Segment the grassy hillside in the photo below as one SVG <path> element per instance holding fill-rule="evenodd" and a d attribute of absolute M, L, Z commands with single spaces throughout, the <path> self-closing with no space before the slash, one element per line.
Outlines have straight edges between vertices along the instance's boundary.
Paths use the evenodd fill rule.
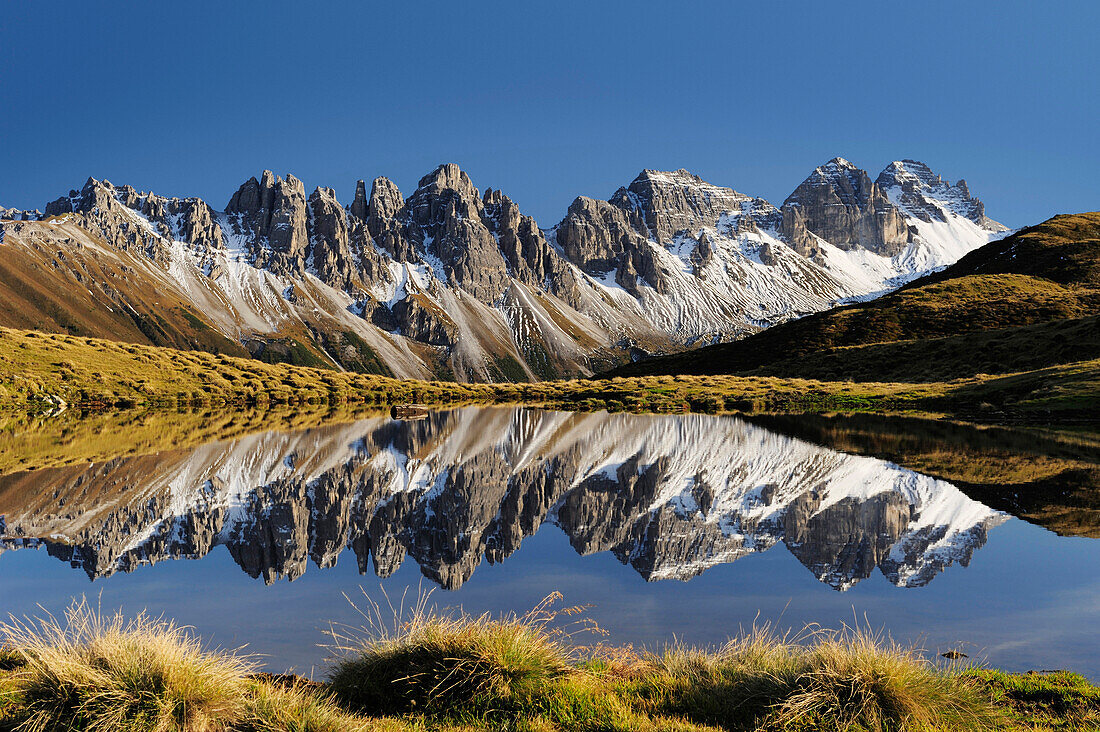
<path fill-rule="evenodd" d="M 253 339 L 248 348 L 222 334 L 202 311 L 148 274 L 150 265 L 147 254 L 118 250 L 80 224 L 77 215 L 69 214 L 39 222 L 0 222 L 0 326 L 114 340 L 129 343 L 196 350 L 242 357 L 254 356 L 267 362 L 335 368 L 329 354 L 334 354 L 346 369 L 389 375 L 390 371 L 362 339 L 347 330 L 318 331 L 317 337 L 303 324 L 288 320 L 278 335 Z"/>
<path fill-rule="evenodd" d="M 1047 279 L 1066 286 L 1081 286 L 1095 289 L 1100 288 L 1100 212 L 1059 215 L 974 251 L 947 268 L 926 278 L 925 282 L 938 282 L 970 275 L 980 275 L 1001 273 L 1030 275 Z"/>
<path fill-rule="evenodd" d="M 93 247 L 76 247 L 68 254 L 46 237 L 32 237 L 27 246 L 14 246 L 0 238 L 0 307 L 0 324 L 9 327 L 103 338 L 142 344 L 196 349 L 239 356 L 249 356 L 246 349 L 213 329 L 200 314 L 170 294 L 146 287 L 114 260 L 97 256 Z M 21 225 L 5 224 L 8 228 Z"/>
<path fill-rule="evenodd" d="M 804 378 L 827 380 L 937 382 L 975 374 L 992 374 L 1039 369 L 1051 365 L 1100 358 L 1100 315 L 1083 318 L 1064 319 L 1022 327 L 992 329 L 946 337 L 902 340 L 867 345 L 827 348 L 791 357 L 782 357 L 743 373 L 764 376 L 798 375 Z"/>
<path fill-rule="evenodd" d="M 638 362 L 614 370 L 611 375 L 751 373 L 765 375 L 886 380 L 942 380 L 984 373 L 1011 373 L 1096 357 L 1100 344 L 1095 315 L 1100 314 L 1100 212 L 1058 217 L 977 250 L 943 271 L 916 281 L 898 291 L 869 302 L 846 306 L 771 328 L 745 340 Z"/>
<path fill-rule="evenodd" d="M 193 407 L 199 405 L 241 405 L 265 409 L 280 405 L 327 405 L 350 409 L 413 402 L 440 404 L 485 403 L 520 403 L 586 410 L 599 409 L 660 412 L 703 411 L 871 411 L 943 413 L 990 420 L 1096 420 L 1100 381 L 1100 359 L 1000 377 L 985 376 L 945 383 L 849 382 L 749 376 L 653 377 L 525 383 L 481 384 L 400 380 L 380 376 L 264 363 L 256 360 L 76 337 L 0 328 L 0 409 L 33 414 L 56 412 L 62 404 L 82 410 Z"/>

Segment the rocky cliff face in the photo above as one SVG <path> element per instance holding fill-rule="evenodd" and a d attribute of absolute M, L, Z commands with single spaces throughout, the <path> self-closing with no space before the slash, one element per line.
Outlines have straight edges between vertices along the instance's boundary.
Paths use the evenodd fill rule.
<path fill-rule="evenodd" d="M 388 577 L 410 556 L 430 579 L 449 589 L 460 587 L 483 561 L 504 562 L 545 522 L 559 526 L 580 554 L 609 551 L 649 580 L 690 578 L 716 564 L 733 561 L 782 543 L 820 580 L 842 591 L 880 570 L 893 584 L 923 586 L 951 563 L 965 563 L 1003 517 L 966 497 L 950 485 L 875 459 L 838 453 L 731 418 L 557 413 L 497 407 L 438 413 L 418 423 L 378 419 L 293 433 L 266 433 L 198 448 L 0 477 L 0 547 L 40 546 L 96 579 L 165 559 L 196 558 L 223 544 L 248 576 L 270 581 L 301 576 L 311 562 L 323 570 L 350 549 L 360 570 Z"/>
<path fill-rule="evenodd" d="M 909 244 L 909 233 L 903 216 L 878 184 L 872 182 L 866 172 L 843 158 L 835 158 L 814 171 L 782 204 L 783 232 L 800 251 L 807 254 L 814 250 L 812 234 L 844 250 L 860 247 L 885 256 L 896 256 Z"/>
<path fill-rule="evenodd" d="M 961 217 L 991 232 L 1004 232 L 1007 227 L 985 216 L 984 203 L 971 195 L 964 179 L 952 184 L 936 174 L 926 164 L 912 160 L 904 160 L 891 163 L 879 176 L 875 184 L 879 189 L 888 193 L 890 198 L 905 215 L 926 222 L 937 221 L 947 223 L 951 215 Z"/>
<path fill-rule="evenodd" d="M 45 257 L 58 250 L 51 277 L 77 292 L 98 275 L 85 259 L 122 274 L 105 286 L 106 300 L 91 299 L 94 314 L 56 297 L 38 307 L 59 314 L 39 325 L 87 335 L 140 339 L 132 326 L 111 332 L 117 307 L 135 311 L 140 333 L 151 342 L 203 346 L 211 338 L 152 337 L 148 323 L 163 321 L 183 332 L 198 319 L 226 341 L 269 359 L 283 353 L 307 354 L 315 365 L 377 369 L 400 376 L 452 375 L 458 379 L 493 380 L 587 374 L 637 354 L 736 337 L 852 298 L 884 291 L 995 237 L 1003 228 L 991 221 L 963 182 L 951 186 L 914 161 L 894 162 L 875 182 L 852 164 L 839 158 L 819 168 L 777 209 L 766 201 L 709 183 L 686 171 L 645 171 L 605 201 L 580 196 L 560 223 L 545 231 L 500 190 L 479 191 L 456 164 L 440 165 L 407 197 L 387 178 L 358 182 L 351 203 L 343 205 L 332 188 L 316 187 L 308 196 L 302 180 L 268 171 L 243 183 L 220 213 L 198 198 L 167 198 L 94 180 L 49 204 L 41 221 L 29 212 L 0 211 L 2 239 L 25 272 L 40 271 Z M 155 306 L 161 294 L 172 306 Z"/>
<path fill-rule="evenodd" d="M 568 258 L 588 274 L 599 276 L 613 270 L 616 283 L 637 296 L 644 286 L 666 296 L 675 285 L 667 270 L 667 262 L 661 251 L 676 248 L 683 237 L 695 238 L 695 244 L 688 255 L 701 266 L 714 256 L 715 251 L 706 235 L 706 230 L 714 230 L 731 218 L 737 218 L 735 234 L 773 228 L 778 224 L 778 216 L 768 202 L 710 184 L 684 170 L 669 172 L 645 170 L 627 187 L 621 188 L 606 202 L 579 196 L 570 207 L 565 218 L 554 230 L 556 241 Z"/>

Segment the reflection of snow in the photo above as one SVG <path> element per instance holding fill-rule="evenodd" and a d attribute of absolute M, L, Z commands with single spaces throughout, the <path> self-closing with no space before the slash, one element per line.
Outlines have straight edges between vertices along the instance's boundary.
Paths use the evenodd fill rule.
<path fill-rule="evenodd" d="M 196 556 L 195 528 L 216 519 L 213 543 L 233 546 L 272 529 L 292 555 L 294 542 L 306 540 L 327 567 L 374 516 L 389 516 L 378 529 L 414 545 L 420 533 L 449 537 L 443 542 L 472 537 L 465 554 L 446 559 L 435 553 L 436 539 L 413 554 L 426 568 L 457 561 L 471 573 L 497 532 L 508 531 L 509 500 L 539 504 L 541 520 L 558 523 L 580 545 L 608 549 L 642 569 L 648 579 L 683 578 L 783 542 L 787 515 L 798 502 L 802 523 L 842 506 L 860 506 L 888 495 L 908 508 L 897 537 L 882 559 L 882 570 L 896 585 L 923 585 L 948 564 L 966 560 L 1003 516 L 968 498 L 951 485 L 878 459 L 841 453 L 775 433 L 731 417 L 582 414 L 503 408 L 468 408 L 412 423 L 375 419 L 295 433 L 270 432 L 204 446 L 155 461 L 122 462 L 106 471 L 94 465 L 80 481 L 132 485 L 121 501 L 89 506 L 67 504 L 72 515 L 46 520 L 41 509 L 8 516 L 6 534 L 34 537 L 64 536 L 97 546 L 96 572 L 101 575 L 167 556 Z M 316 522 L 319 506 L 356 507 L 364 518 L 343 527 L 345 534 L 315 537 L 311 523 L 297 527 L 269 526 L 279 516 L 297 516 L 307 504 Z M 818 551 L 802 542 L 791 547 L 814 561 L 814 573 L 840 590 L 860 580 L 823 547 Z M 121 538 L 111 535 L 119 511 L 132 523 Z M 880 539 L 880 526 L 856 526 L 868 542 Z M 11 536 L 3 545 L 22 546 L 24 539 Z M 305 549 L 301 547 L 300 566 L 291 576 L 304 572 Z M 399 513 L 381 513 L 396 500 Z M 614 527 L 632 527 L 628 532 L 615 534 Z M 578 509 L 589 518 L 577 524 Z"/>

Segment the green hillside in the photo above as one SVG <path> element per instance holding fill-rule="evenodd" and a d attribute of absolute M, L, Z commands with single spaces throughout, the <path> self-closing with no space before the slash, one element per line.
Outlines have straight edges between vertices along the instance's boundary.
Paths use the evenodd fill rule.
<path fill-rule="evenodd" d="M 952 266 L 873 301 L 845 306 L 774 327 L 743 340 L 621 366 L 609 375 L 746 373 L 833 379 L 932 381 L 990 373 L 1011 373 L 1096 357 L 1100 352 L 1100 333 L 1096 315 L 1100 313 L 1100 212 L 1059 216 L 971 253 Z"/>

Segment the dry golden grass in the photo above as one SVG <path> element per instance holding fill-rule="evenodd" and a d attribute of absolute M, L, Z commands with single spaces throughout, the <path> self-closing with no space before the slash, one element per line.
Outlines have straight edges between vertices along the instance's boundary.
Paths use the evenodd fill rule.
<path fill-rule="evenodd" d="M 389 608 L 390 623 L 381 607 L 372 602 L 360 611 L 368 623 L 361 629 L 333 630 L 334 646 L 338 658 L 329 683 L 335 694 L 347 704 L 372 714 L 401 714 L 415 711 L 441 715 L 456 707 L 491 712 L 521 705 L 544 687 L 569 673 L 577 660 L 565 634 L 551 629 L 551 624 L 561 613 L 570 614 L 574 609 L 554 612 L 550 606 L 559 597 L 553 594 L 528 614 L 493 618 L 487 614 L 474 618 L 457 612 L 443 613 L 427 603 L 431 593 L 424 593 L 409 610 Z"/>
<path fill-rule="evenodd" d="M 1003 723 L 1006 717 L 992 705 L 989 694 L 974 680 L 927 661 L 918 649 L 902 646 L 870 631 L 845 629 L 836 633 L 814 629 L 795 636 L 774 634 L 766 627 L 757 628 L 713 651 L 675 645 L 659 655 L 599 645 L 587 648 L 570 642 L 576 625 L 557 626 L 563 611 L 551 611 L 552 596 L 528 616 L 469 616 L 461 613 L 439 614 L 421 599 L 404 618 L 387 626 L 377 605 L 369 607 L 367 632 L 354 643 L 344 643 L 329 684 L 339 700 L 369 714 L 424 713 L 431 718 L 491 726 L 503 719 L 539 720 L 553 729 L 651 729 L 657 722 L 718 727 L 725 730 L 816 729 L 898 732 L 912 729 L 987 730 Z M 564 614 L 576 623 L 573 607 Z"/>
<path fill-rule="evenodd" d="M 0 630 L 0 731 L 122 730 L 126 732 L 275 732 L 523 730 L 553 732 L 577 731 L 762 732 L 767 730 L 851 732 L 1094 729 L 1100 714 L 1100 690 L 1075 674 L 1021 675 L 932 664 L 921 652 L 865 630 L 808 630 L 793 636 L 758 627 L 714 650 L 674 646 L 659 654 L 573 642 L 577 633 L 594 630 L 579 608 L 556 609 L 557 594 L 526 615 L 472 617 L 459 612 L 436 612 L 421 595 L 409 611 L 366 607 L 367 627 L 357 632 L 336 631 L 338 657 L 329 684 L 256 674 L 249 660 L 233 653 L 207 649 L 191 633 L 164 620 L 102 615 L 81 601 L 58 620 L 11 621 Z"/>
<path fill-rule="evenodd" d="M 914 730 L 984 730 L 996 728 L 1005 718 L 978 685 L 960 675 L 957 669 L 941 669 L 928 661 L 919 649 L 898 644 L 883 635 L 863 629 L 825 630 L 810 628 L 797 635 L 775 633 L 764 625 L 711 651 L 676 646 L 649 658 L 652 671 L 634 674 L 631 691 L 646 700 L 647 707 L 732 730 L 786 729 L 791 730 L 859 730 L 867 732 Z"/>
<path fill-rule="evenodd" d="M 874 383 L 828 382 L 790 378 L 723 376 L 671 376 L 486 384 L 420 381 L 263 363 L 255 360 L 0 328 L 0 410 L 56 412 L 58 400 L 83 409 L 158 408 L 229 405 L 266 408 L 283 405 L 381 406 L 412 402 L 435 404 L 518 403 L 583 410 L 670 412 L 698 411 L 909 412 L 972 414 L 989 418 L 1095 418 L 1100 389 L 1100 360 L 1000 377 L 981 375 L 948 383 Z"/>
<path fill-rule="evenodd" d="M 34 620 L 14 620 L 0 626 L 0 642 L 6 650 L 0 677 L 0 729 L 24 732 L 216 732 L 222 730 L 238 732 L 341 732 L 345 730 L 407 729 L 403 723 L 379 725 L 343 712 L 328 697 L 302 686 L 281 687 L 252 677 L 255 663 L 239 654 L 206 648 L 192 632 L 169 621 L 142 614 L 130 620 L 119 614 L 104 615 L 82 600 L 71 606 L 60 620 L 51 616 Z"/>
<path fill-rule="evenodd" d="M 102 615 L 83 600 L 67 610 L 63 619 L 49 617 L 35 621 L 16 621 L 0 626 L 4 644 L 16 652 L 23 664 L 9 675 L 7 687 L 18 702 L 15 717 L 21 728 L 33 732 L 76 728 L 96 732 L 134 731 L 183 732 L 224 729 L 245 714 L 246 677 L 254 668 L 249 661 L 233 654 L 208 652 L 190 632 L 169 622 L 144 615 L 128 620 L 119 615 Z"/>

